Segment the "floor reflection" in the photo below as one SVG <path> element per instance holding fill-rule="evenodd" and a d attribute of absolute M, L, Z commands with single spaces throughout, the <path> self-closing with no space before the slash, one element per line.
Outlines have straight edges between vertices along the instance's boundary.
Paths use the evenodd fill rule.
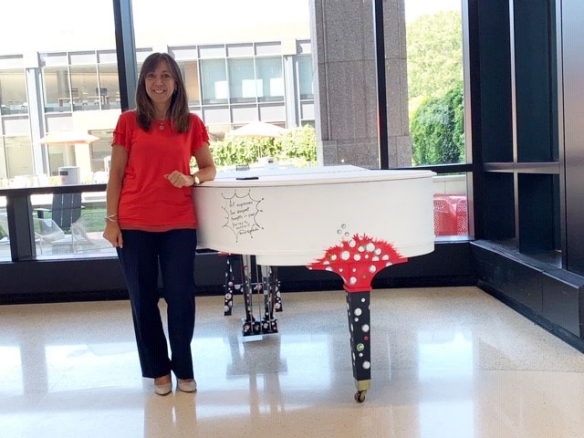
<path fill-rule="evenodd" d="M 241 337 L 242 303 L 236 303 L 233 316 L 223 317 L 223 297 L 199 297 L 197 303 L 197 323 L 192 347 L 199 390 L 196 394 L 176 393 L 163 397 L 153 395 L 152 381 L 140 376 L 129 305 L 127 301 L 34 305 L 0 306 L 0 437 L 154 437 L 177 436 L 202 437 L 394 437 L 398 438 L 579 437 L 584 426 L 584 356 L 474 287 L 373 291 L 371 303 L 372 339 L 372 387 L 364 404 L 355 404 L 344 291 L 284 294 L 285 311 L 278 316 L 280 333 L 252 341 Z"/>
<path fill-rule="evenodd" d="M 420 380 L 430 379 L 434 377 L 442 377 L 448 373 L 453 373 L 458 380 L 466 376 L 470 379 L 472 376 L 474 365 L 472 333 L 463 333 L 453 330 L 443 330 L 430 331 L 420 331 L 418 335 L 418 375 Z"/>

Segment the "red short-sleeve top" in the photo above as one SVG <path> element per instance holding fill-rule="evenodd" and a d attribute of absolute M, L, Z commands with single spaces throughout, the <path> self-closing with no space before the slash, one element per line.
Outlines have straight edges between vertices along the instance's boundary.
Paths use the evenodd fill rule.
<path fill-rule="evenodd" d="M 118 210 L 118 221 L 121 229 L 135 229 L 147 231 L 166 231 L 174 229 L 187 228 L 193 229 L 197 227 L 197 220 L 191 195 L 192 191 L 191 187 L 176 188 L 164 177 L 176 169 L 185 174 L 190 174 L 190 160 L 196 150 L 209 140 L 208 133 L 201 119 L 196 114 L 191 114 L 191 129 L 185 133 L 178 133 L 171 126 L 170 121 L 154 121 L 147 132 L 137 125 L 135 111 L 126 111 L 120 115 L 117 125 L 114 131 L 112 145 L 123 146 L 128 153 L 128 160 L 124 175 Z"/>

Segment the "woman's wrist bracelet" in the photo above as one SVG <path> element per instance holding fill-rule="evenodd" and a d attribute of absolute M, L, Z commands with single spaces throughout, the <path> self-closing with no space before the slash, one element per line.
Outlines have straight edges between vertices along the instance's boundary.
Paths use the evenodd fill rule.
<path fill-rule="evenodd" d="M 113 222 L 117 222 L 117 214 L 111 214 L 113 215 L 109 215 L 105 216 L 105 221 Z"/>

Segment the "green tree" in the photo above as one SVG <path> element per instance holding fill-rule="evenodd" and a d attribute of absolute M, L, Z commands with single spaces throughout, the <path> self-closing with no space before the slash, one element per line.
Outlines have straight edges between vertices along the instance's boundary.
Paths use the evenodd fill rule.
<path fill-rule="evenodd" d="M 414 165 L 456 163 L 465 161 L 463 93 L 462 22 L 460 13 L 455 11 L 446 11 L 431 15 L 425 15 L 411 23 L 407 27 L 408 77 L 410 124 L 410 131 L 412 142 L 412 154 Z"/>
<path fill-rule="evenodd" d="M 439 97 L 444 95 L 452 89 L 461 81 L 463 76 L 462 39 L 462 23 L 460 11 L 446 11 L 431 15 L 425 15 L 407 25 L 407 59 L 409 96 L 410 100 L 422 97 Z"/>
<path fill-rule="evenodd" d="M 291 162 L 299 167 L 304 167 L 308 165 L 315 165 L 317 160 L 316 147 L 316 131 L 311 125 L 307 124 L 303 126 L 293 129 L 281 138 L 281 152 L 278 158 L 282 161 L 287 161 Z"/>
<path fill-rule="evenodd" d="M 410 123 L 410 133 L 413 145 L 413 157 L 414 165 L 426 165 L 463 162 L 465 158 L 463 89 L 462 81 L 442 97 L 436 98 L 431 97 L 425 99 L 414 113 Z"/>

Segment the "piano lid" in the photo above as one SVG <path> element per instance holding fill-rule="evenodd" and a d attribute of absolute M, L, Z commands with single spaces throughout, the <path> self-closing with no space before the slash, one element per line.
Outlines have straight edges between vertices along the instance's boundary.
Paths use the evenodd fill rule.
<path fill-rule="evenodd" d="M 408 169 L 400 170 L 371 170 L 350 165 L 340 165 L 338 166 L 326 166 L 303 168 L 297 168 L 270 166 L 240 171 L 239 170 L 217 173 L 215 180 L 205 182 L 201 187 L 241 187 L 244 180 L 246 187 L 300 185 L 353 183 L 394 180 L 405 180 L 421 178 L 426 178 L 433 173 L 426 170 L 412 170 Z"/>

